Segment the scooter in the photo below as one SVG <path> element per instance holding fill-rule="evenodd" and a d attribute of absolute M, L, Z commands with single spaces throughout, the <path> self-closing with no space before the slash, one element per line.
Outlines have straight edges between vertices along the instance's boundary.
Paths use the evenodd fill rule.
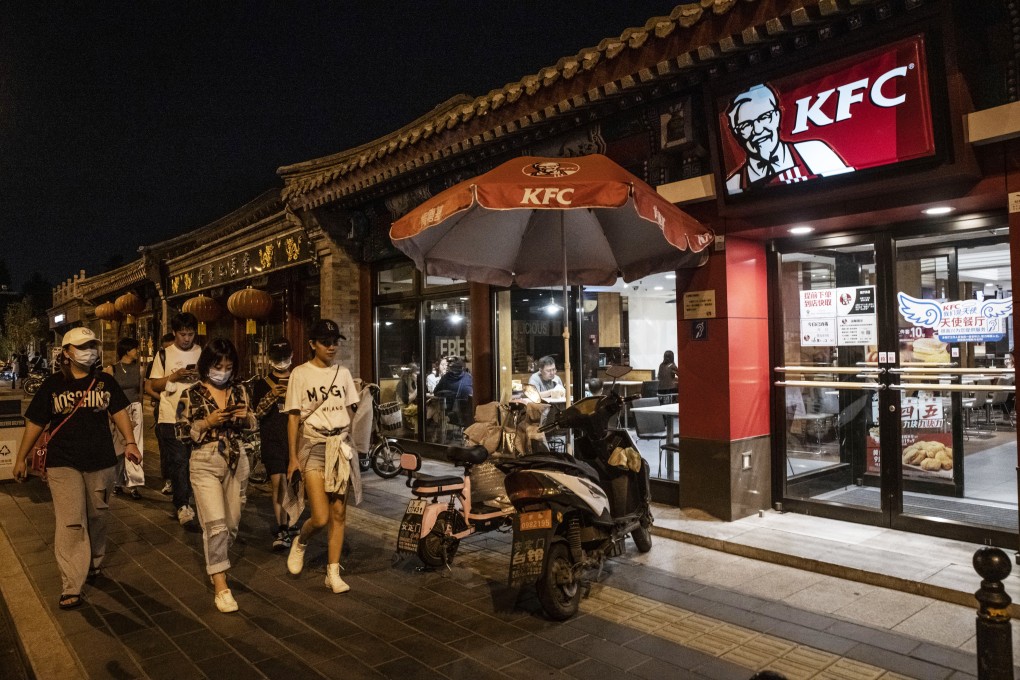
<path fill-rule="evenodd" d="M 553 620 L 565 620 L 577 614 L 582 593 L 590 589 L 592 571 L 597 582 L 606 559 L 623 553 L 626 536 L 630 535 L 641 553 L 652 549 L 649 474 L 648 464 L 639 457 L 627 429 L 611 429 L 608 424 L 632 398 L 622 398 L 611 388 L 607 395 L 584 398 L 560 413 L 541 430 L 571 428 L 576 456 L 553 452 L 500 462 L 501 469 L 507 472 L 504 482 L 507 495 L 518 513 L 514 519 L 509 585 L 514 586 L 534 584 L 543 610 Z M 627 366 L 607 369 L 607 374 L 615 379 L 631 370 Z"/>
<path fill-rule="evenodd" d="M 45 379 L 49 376 L 49 372 L 39 369 L 31 368 L 29 373 L 23 384 L 23 388 L 26 395 L 30 396 L 34 396 L 38 391 Z"/>
<path fill-rule="evenodd" d="M 496 530 L 509 531 L 515 510 L 505 495 L 502 472 L 497 461 L 514 457 L 523 450 L 532 450 L 532 446 L 540 446 L 541 442 L 523 442 L 526 436 L 527 404 L 512 403 L 504 407 L 506 413 L 500 425 L 501 433 L 500 445 L 491 457 L 487 449 L 480 445 L 468 448 L 450 447 L 447 452 L 448 460 L 464 470 L 462 475 L 437 476 L 420 473 L 421 459 L 417 454 L 405 453 L 401 456 L 401 468 L 407 475 L 413 498 L 409 501 L 398 533 L 397 554 L 416 555 L 429 568 L 448 566 L 452 561 L 462 540 L 476 533 Z M 491 459 L 497 465 L 482 465 Z"/>

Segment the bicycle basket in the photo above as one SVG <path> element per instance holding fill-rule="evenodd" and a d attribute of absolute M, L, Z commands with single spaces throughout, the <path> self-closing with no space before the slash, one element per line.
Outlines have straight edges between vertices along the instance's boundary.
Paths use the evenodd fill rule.
<path fill-rule="evenodd" d="M 380 429 L 387 432 L 401 430 L 403 426 L 403 420 L 400 402 L 394 401 L 379 405 L 378 410 L 379 425 Z"/>

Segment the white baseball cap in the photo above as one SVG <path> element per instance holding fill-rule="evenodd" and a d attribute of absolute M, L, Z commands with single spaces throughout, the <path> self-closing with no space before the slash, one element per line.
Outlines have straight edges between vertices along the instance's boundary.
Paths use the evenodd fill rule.
<path fill-rule="evenodd" d="M 91 342 L 98 342 L 97 337 L 91 329 L 86 327 L 76 327 L 64 334 L 61 343 L 62 346 L 72 345 L 79 346 Z"/>

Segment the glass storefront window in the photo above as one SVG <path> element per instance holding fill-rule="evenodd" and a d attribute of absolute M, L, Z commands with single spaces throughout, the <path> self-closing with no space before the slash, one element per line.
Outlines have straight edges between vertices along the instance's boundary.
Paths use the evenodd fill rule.
<path fill-rule="evenodd" d="M 474 392 L 470 346 L 470 331 L 471 323 L 468 297 L 464 295 L 424 301 L 424 344 L 432 380 L 426 376 L 425 441 L 440 444 L 459 445 L 463 443 L 463 429 L 473 422 L 474 406 Z M 441 370 L 441 364 L 445 359 L 445 374 Z"/>
<path fill-rule="evenodd" d="M 412 263 L 403 263 L 378 272 L 376 278 L 376 294 L 381 295 L 406 294 L 414 293 L 415 288 L 415 269 Z"/>
<path fill-rule="evenodd" d="M 417 339 L 418 331 L 417 306 L 412 301 L 376 306 L 376 323 L 378 380 L 380 388 L 380 405 L 399 401 L 403 414 L 403 429 L 388 434 L 413 438 L 417 431 L 420 406 L 421 361 Z"/>

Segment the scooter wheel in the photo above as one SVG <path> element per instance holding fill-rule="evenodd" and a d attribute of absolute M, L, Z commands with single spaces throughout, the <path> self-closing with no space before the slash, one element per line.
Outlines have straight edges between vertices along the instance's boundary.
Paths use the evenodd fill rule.
<path fill-rule="evenodd" d="M 646 553 L 652 549 L 652 536 L 649 529 L 647 527 L 641 526 L 633 531 L 631 535 L 638 550 L 642 553 Z"/>
<path fill-rule="evenodd" d="M 452 563 L 454 557 L 459 546 L 459 539 L 447 539 L 445 535 L 447 520 L 443 518 L 439 518 L 430 532 L 419 540 L 417 553 L 422 562 L 428 567 L 437 568 L 444 566 L 448 563 Z"/>
<path fill-rule="evenodd" d="M 389 442 L 385 440 L 377 444 L 372 451 L 369 457 L 371 468 L 381 477 L 385 479 L 389 479 L 397 476 L 401 471 L 400 461 L 404 451 L 398 444 Z"/>
<path fill-rule="evenodd" d="M 550 545 L 542 576 L 536 584 L 537 595 L 543 610 L 550 619 L 561 621 L 569 619 L 577 613 L 581 596 L 581 585 L 574 573 L 567 545 L 561 541 Z"/>

